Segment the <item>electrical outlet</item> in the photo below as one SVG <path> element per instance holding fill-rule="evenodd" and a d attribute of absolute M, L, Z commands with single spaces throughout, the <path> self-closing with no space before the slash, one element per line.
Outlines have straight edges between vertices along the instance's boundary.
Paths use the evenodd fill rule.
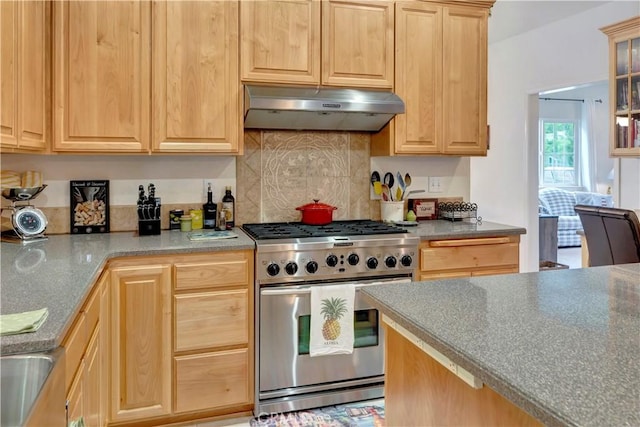
<path fill-rule="evenodd" d="M 440 177 L 429 177 L 428 180 L 428 191 L 431 193 L 439 193 L 443 192 L 442 182 L 442 178 Z"/>

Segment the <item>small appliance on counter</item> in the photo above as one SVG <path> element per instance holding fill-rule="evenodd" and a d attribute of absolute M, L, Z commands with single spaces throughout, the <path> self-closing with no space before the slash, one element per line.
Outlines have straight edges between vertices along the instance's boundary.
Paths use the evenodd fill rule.
<path fill-rule="evenodd" d="M 151 182 L 148 186 L 148 195 L 145 195 L 144 185 L 138 185 L 139 197 L 137 203 L 138 225 L 138 232 L 140 236 L 147 235 L 157 235 L 161 234 L 161 199 L 155 196 L 155 187 Z"/>
<path fill-rule="evenodd" d="M 9 242 L 25 244 L 38 241 L 46 240 L 48 238 L 44 234 L 47 224 L 47 219 L 42 211 L 32 206 L 30 202 L 45 189 L 47 185 L 43 185 L 38 187 L 24 188 L 6 188 L 2 189 L 2 196 L 6 199 L 12 202 L 10 207 L 2 208 L 2 213 L 6 210 L 11 211 L 11 224 L 13 228 L 2 232 L 1 240 Z"/>

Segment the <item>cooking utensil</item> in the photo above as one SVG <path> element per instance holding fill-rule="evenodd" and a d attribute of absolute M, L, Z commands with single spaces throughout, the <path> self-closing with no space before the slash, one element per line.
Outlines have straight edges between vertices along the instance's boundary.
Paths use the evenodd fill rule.
<path fill-rule="evenodd" d="M 377 195 L 381 195 L 382 193 L 382 183 L 381 185 L 380 181 L 377 181 L 375 182 L 374 183 L 374 193 Z"/>
<path fill-rule="evenodd" d="M 382 197 L 384 201 L 391 201 L 392 199 L 390 194 L 390 190 L 388 185 L 387 184 L 383 184 L 381 185 L 382 189 Z"/>
<path fill-rule="evenodd" d="M 381 181 L 379 172 L 377 171 L 373 171 L 371 176 L 371 180 L 372 184 L 376 182 L 376 181 L 379 182 Z"/>
<path fill-rule="evenodd" d="M 377 195 L 381 195 L 382 191 L 379 172 L 375 171 L 374 171 L 371 176 L 371 181 L 374 189 L 374 193 Z"/>
<path fill-rule="evenodd" d="M 393 174 L 389 172 L 387 172 L 384 177 L 383 183 L 387 185 L 390 190 L 393 186 L 395 182 L 394 179 Z"/>
<path fill-rule="evenodd" d="M 396 196 L 395 200 L 400 201 L 404 199 L 402 199 L 403 195 L 403 192 L 401 188 L 399 186 L 396 190 Z"/>
<path fill-rule="evenodd" d="M 396 177 L 398 184 L 398 185 L 402 192 L 404 192 L 406 187 L 402 176 L 399 171 L 398 173 L 397 171 Z"/>
<path fill-rule="evenodd" d="M 422 193 L 426 192 L 424 191 L 426 190 L 412 190 L 407 193 L 406 194 L 407 199 L 411 194 Z"/>
<path fill-rule="evenodd" d="M 320 203 L 318 199 L 313 199 L 315 203 L 309 203 L 305 205 L 297 207 L 296 209 L 302 212 L 301 222 L 304 224 L 313 225 L 325 225 L 331 223 L 333 211 L 338 208 L 324 203 Z"/>
<path fill-rule="evenodd" d="M 408 174 L 410 173 L 406 173 L 404 179 L 405 188 L 403 191 L 403 199 L 405 198 L 405 194 L 404 194 L 407 190 L 407 189 L 411 184 L 412 180 L 410 175 Z M 408 198 L 408 195 L 407 196 Z"/>

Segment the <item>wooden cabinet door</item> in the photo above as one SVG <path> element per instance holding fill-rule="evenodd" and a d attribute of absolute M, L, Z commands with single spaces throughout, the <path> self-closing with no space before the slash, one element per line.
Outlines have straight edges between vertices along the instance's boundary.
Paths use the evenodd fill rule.
<path fill-rule="evenodd" d="M 149 150 L 150 124 L 150 6 L 148 2 L 96 1 L 66 1 L 54 3 L 54 77 L 56 83 L 54 97 L 54 116 L 55 130 L 53 147 L 55 151 L 86 152 L 145 152 Z"/>
<path fill-rule="evenodd" d="M 109 413 L 109 401 L 111 393 L 111 388 L 109 378 L 110 377 L 111 355 L 108 350 L 110 347 L 110 328 L 111 324 L 110 305 L 110 292 L 109 271 L 105 269 L 100 279 L 100 284 L 98 287 L 100 294 L 100 340 L 99 344 L 100 370 L 100 382 L 101 386 L 100 405 L 100 426 L 105 426 Z"/>
<path fill-rule="evenodd" d="M 84 383 L 83 404 L 85 425 L 88 427 L 102 427 L 103 419 L 101 415 L 101 398 L 103 391 L 103 385 L 101 381 L 100 362 L 101 351 L 100 344 L 100 325 L 97 325 L 89 342 L 84 359 Z"/>
<path fill-rule="evenodd" d="M 399 154 L 436 154 L 442 151 L 442 73 L 442 7 L 423 2 L 401 2 L 396 4 L 396 48 L 395 91 L 405 103 L 405 114 L 400 114 L 394 117 L 395 135 L 395 152 Z"/>
<path fill-rule="evenodd" d="M 83 396 L 84 390 L 84 361 L 81 361 L 79 367 L 78 372 L 74 377 L 66 396 L 67 410 L 67 417 L 69 421 L 75 421 L 85 416 L 84 405 L 84 400 Z"/>
<path fill-rule="evenodd" d="M 394 8 L 393 1 L 366 1 L 322 0 L 322 84 L 336 86 L 392 88 L 394 72 Z"/>
<path fill-rule="evenodd" d="M 249 354 L 246 348 L 192 355 L 181 356 L 175 358 L 175 369 L 176 383 L 175 404 L 176 412 L 193 411 L 233 405 L 249 405 L 251 401 L 250 372 L 251 367 Z"/>
<path fill-rule="evenodd" d="M 0 66 L 1 83 L 0 92 L 0 148 L 4 149 L 24 151 L 42 151 L 46 149 L 46 139 L 48 135 L 50 88 L 49 60 L 50 56 L 50 26 L 49 22 L 51 3 L 44 1 L 27 1 L 23 2 L 0 2 L 0 30 L 2 39 L 0 43 L 0 53 L 2 60 Z"/>
<path fill-rule="evenodd" d="M 270 1 L 242 1 L 240 5 L 241 51 L 241 76 L 243 81 L 312 84 L 320 84 L 320 2 L 316 0 L 272 0 Z"/>
<path fill-rule="evenodd" d="M 18 140 L 17 135 L 17 89 L 18 85 L 17 81 L 18 75 L 18 14 L 19 2 L 3 1 L 0 4 L 0 59 L 1 57 L 0 66 L 0 147 L 5 148 L 16 148 Z"/>
<path fill-rule="evenodd" d="M 445 7 L 443 17 L 443 83 L 442 108 L 444 113 L 443 122 L 443 150 L 444 154 L 471 155 L 486 155 L 487 145 L 487 29 L 488 10 L 481 9 Z"/>
<path fill-rule="evenodd" d="M 171 267 L 169 263 L 163 264 L 120 266 L 115 261 L 110 269 L 111 304 L 112 309 L 111 332 L 111 409 L 110 422 L 129 421 L 170 414 L 171 410 Z"/>
<path fill-rule="evenodd" d="M 154 77 L 153 106 L 154 113 L 153 152 L 203 152 L 240 153 L 243 115 L 241 101 L 241 88 L 238 76 L 238 3 L 234 1 L 187 2 L 169 1 L 158 1 L 153 3 L 153 73 Z"/>

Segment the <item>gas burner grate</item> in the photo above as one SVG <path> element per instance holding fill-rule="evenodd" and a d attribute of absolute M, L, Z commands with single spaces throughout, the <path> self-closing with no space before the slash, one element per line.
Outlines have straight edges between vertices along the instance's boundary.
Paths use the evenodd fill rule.
<path fill-rule="evenodd" d="M 362 235 L 389 234 L 393 234 L 406 233 L 406 230 L 390 224 L 369 220 L 352 220 L 348 221 L 335 221 L 326 225 L 309 225 L 296 222 L 245 224 L 241 228 L 256 240 L 290 238 L 322 237 L 337 236 Z"/>

